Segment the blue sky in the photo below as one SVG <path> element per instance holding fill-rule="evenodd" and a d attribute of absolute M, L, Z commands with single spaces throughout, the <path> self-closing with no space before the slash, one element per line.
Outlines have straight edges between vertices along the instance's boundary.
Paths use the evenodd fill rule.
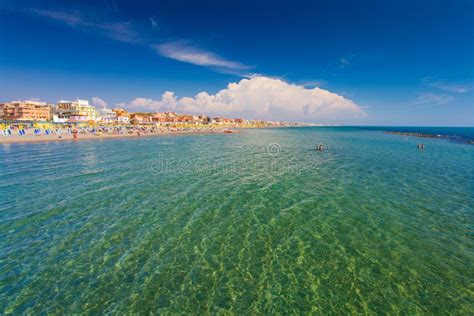
<path fill-rule="evenodd" d="M 474 126 L 474 1 L 243 1 L 235 2 L 217 1 L 122 1 L 118 0 L 90 1 L 4 1 L 0 5 L 0 101 L 34 98 L 56 103 L 59 99 L 94 98 L 96 105 L 121 106 L 134 110 L 168 110 L 256 118 L 345 124 Z"/>

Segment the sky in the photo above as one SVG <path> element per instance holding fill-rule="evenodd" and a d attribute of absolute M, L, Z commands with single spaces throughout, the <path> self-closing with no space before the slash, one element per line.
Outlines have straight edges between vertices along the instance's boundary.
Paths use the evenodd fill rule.
<path fill-rule="evenodd" d="M 0 4 L 0 102 L 31 99 L 55 103 L 62 99 L 88 99 L 97 107 L 123 107 L 132 111 L 167 111 L 259 119 L 354 125 L 470 126 L 474 126 L 474 0 L 357 1 L 353 0 L 337 1 L 246 1 L 153 1 L 97 0 L 76 1 L 2 0 Z"/>

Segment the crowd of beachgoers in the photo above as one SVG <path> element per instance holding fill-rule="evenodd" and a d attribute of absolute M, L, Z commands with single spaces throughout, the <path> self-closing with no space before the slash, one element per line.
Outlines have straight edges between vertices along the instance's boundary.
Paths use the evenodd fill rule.
<path fill-rule="evenodd" d="M 55 140 L 86 139 L 106 137 L 118 137 L 137 136 L 159 134 L 186 133 L 213 132 L 222 131 L 222 128 L 213 126 L 182 127 L 162 126 L 99 126 L 77 127 L 73 126 L 47 127 L 42 128 L 33 126 L 13 126 L 3 127 L 1 133 L 0 142 L 20 142 L 24 141 L 29 142 Z"/>

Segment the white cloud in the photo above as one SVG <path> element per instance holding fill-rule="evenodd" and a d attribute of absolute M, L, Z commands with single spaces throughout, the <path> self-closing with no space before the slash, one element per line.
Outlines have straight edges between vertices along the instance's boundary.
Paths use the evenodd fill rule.
<path fill-rule="evenodd" d="M 135 43 L 139 42 L 138 36 L 130 22 L 112 22 L 94 21 L 87 19 L 82 15 L 77 12 L 69 12 L 50 10 L 31 9 L 29 12 L 37 16 L 43 17 L 62 22 L 72 27 L 86 32 L 93 33 L 119 41 L 130 43 Z"/>
<path fill-rule="evenodd" d="M 416 105 L 426 104 L 433 105 L 443 105 L 448 104 L 454 101 L 455 99 L 454 97 L 449 95 L 443 94 L 425 93 L 421 93 L 417 98 L 414 103 Z"/>
<path fill-rule="evenodd" d="M 201 66 L 213 67 L 219 70 L 244 70 L 252 68 L 237 62 L 228 60 L 211 52 L 200 49 L 190 46 L 183 42 L 169 42 L 158 45 L 152 45 L 153 48 L 161 55 L 165 57 L 183 62 Z"/>
<path fill-rule="evenodd" d="M 173 92 L 167 91 L 162 94 L 161 100 L 155 100 L 147 98 L 135 98 L 132 102 L 128 103 L 121 103 L 117 104 L 117 106 L 126 108 L 132 111 L 174 111 L 178 110 L 177 106 L 178 102 L 177 98 Z"/>
<path fill-rule="evenodd" d="M 98 97 L 92 97 L 92 103 L 95 107 L 100 108 L 105 108 L 107 106 L 107 102 L 104 100 Z"/>
<path fill-rule="evenodd" d="M 178 99 L 173 92 L 165 92 L 160 100 L 137 98 L 130 103 L 120 105 L 132 110 L 165 111 L 175 111 L 185 113 L 216 115 L 223 115 L 235 117 L 275 120 L 300 121 L 333 120 L 363 117 L 367 115 L 362 108 L 352 101 L 340 95 L 318 88 L 307 89 L 303 86 L 290 84 L 281 80 L 262 76 L 257 76 L 234 83 L 229 83 L 227 87 L 213 94 L 202 92 L 193 97 L 185 97 Z"/>
<path fill-rule="evenodd" d="M 422 79 L 423 83 L 437 89 L 449 92 L 462 93 L 468 92 L 472 90 L 473 86 L 468 84 L 462 83 L 451 83 L 439 80 L 435 78 L 431 77 L 426 77 Z"/>

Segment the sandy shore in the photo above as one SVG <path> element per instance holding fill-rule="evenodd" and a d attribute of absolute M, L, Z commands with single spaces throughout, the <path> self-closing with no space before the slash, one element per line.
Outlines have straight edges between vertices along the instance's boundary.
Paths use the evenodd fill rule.
<path fill-rule="evenodd" d="M 0 144 L 15 143 L 26 143 L 47 142 L 70 141 L 95 140 L 115 138 L 136 138 L 154 136 L 176 135 L 189 134 L 217 134 L 224 133 L 224 129 L 211 129 L 209 130 L 204 130 L 196 131 L 198 130 L 180 131 L 163 131 L 143 133 L 139 135 L 135 133 L 130 134 L 126 133 L 122 134 L 93 134 L 89 133 L 83 134 L 79 133 L 76 140 L 74 139 L 72 134 L 62 134 L 59 136 L 55 134 L 49 135 L 45 135 L 43 134 L 38 136 L 34 135 L 24 135 L 0 136 Z"/>

